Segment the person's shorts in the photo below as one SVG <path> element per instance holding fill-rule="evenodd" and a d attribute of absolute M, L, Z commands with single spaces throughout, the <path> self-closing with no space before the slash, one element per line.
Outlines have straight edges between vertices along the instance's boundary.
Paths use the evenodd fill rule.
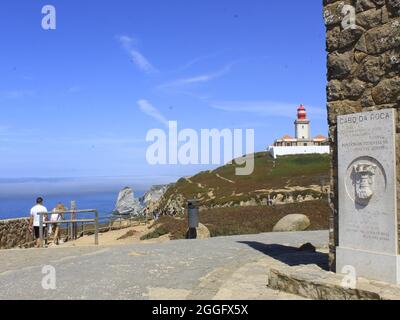
<path fill-rule="evenodd" d="M 39 239 L 40 237 L 40 228 L 35 226 L 34 229 L 34 235 L 35 239 Z M 43 236 L 45 236 L 47 231 L 47 227 L 43 227 Z"/>

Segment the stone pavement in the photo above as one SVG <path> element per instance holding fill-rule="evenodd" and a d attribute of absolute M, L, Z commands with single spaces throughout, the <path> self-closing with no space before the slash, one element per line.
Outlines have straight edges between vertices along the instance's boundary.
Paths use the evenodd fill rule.
<path fill-rule="evenodd" d="M 310 242 L 318 248 L 326 248 L 328 243 L 328 231 L 313 232 L 278 233 L 215 238 L 204 240 L 187 240 L 171 241 L 159 244 L 141 244 L 106 247 L 102 246 L 74 247 L 0 251 L 0 299 L 193 299 L 301 299 L 295 296 L 266 288 L 269 259 L 275 258 L 285 262 L 284 252 L 291 252 L 306 242 Z M 56 271 L 56 290 L 44 290 L 41 285 L 44 275 L 41 268 L 46 265 L 52 265 Z M 327 263 L 327 256 L 321 253 L 319 261 L 305 261 L 300 255 L 298 260 L 287 261 L 288 265 L 299 264 Z"/>

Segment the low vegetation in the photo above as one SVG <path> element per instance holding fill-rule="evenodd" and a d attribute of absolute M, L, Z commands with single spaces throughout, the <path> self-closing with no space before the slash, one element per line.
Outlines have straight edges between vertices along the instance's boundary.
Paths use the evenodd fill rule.
<path fill-rule="evenodd" d="M 271 232 L 276 223 L 288 214 L 304 214 L 308 216 L 311 222 L 309 231 L 316 230 L 325 230 L 329 228 L 329 208 L 327 200 L 320 200 L 316 201 L 310 201 L 299 204 L 290 204 L 270 207 L 266 206 L 223 208 L 204 210 L 200 212 L 200 220 L 210 231 L 212 237 L 237 235 L 252 234 Z M 170 233 L 171 239 L 185 239 L 187 230 L 187 217 L 174 218 L 174 217 L 165 216 L 160 218 L 153 227 L 154 231 L 141 238 L 143 240 L 156 238 Z"/>
<path fill-rule="evenodd" d="M 210 231 L 212 237 L 249 234 L 254 234 L 266 232 L 271 232 L 276 223 L 288 214 L 303 214 L 309 217 L 311 224 L 309 231 L 316 230 L 325 230 L 329 228 L 329 208 L 327 200 L 320 200 L 316 201 L 310 201 L 299 204 L 289 204 L 269 207 L 265 206 L 249 207 L 221 208 L 202 211 L 200 215 L 200 220 Z"/>
<path fill-rule="evenodd" d="M 181 195 L 186 199 L 196 198 L 200 201 L 200 205 L 208 207 L 213 207 L 229 203 L 239 203 L 242 201 L 247 201 L 253 198 L 258 199 L 274 194 L 270 190 L 289 189 L 293 187 L 303 187 L 327 185 L 329 181 L 330 163 L 330 156 L 317 154 L 288 156 L 273 159 L 267 152 L 255 153 L 255 169 L 252 175 L 246 176 L 237 176 L 235 171 L 237 164 L 229 164 L 221 167 L 213 171 L 204 171 L 192 177 L 180 179 L 175 185 L 168 189 L 166 193 L 160 201 L 160 207 L 162 211 L 169 199 L 173 199 Z M 306 195 L 316 191 L 310 190 L 302 192 Z"/>
<path fill-rule="evenodd" d="M 137 231 L 133 230 L 128 231 L 126 234 L 125 234 L 118 238 L 116 239 L 118 240 L 122 240 L 135 236 L 136 233 L 137 235 Z"/>
<path fill-rule="evenodd" d="M 187 227 L 187 220 L 183 218 L 176 218 L 168 216 L 163 216 L 152 226 L 154 230 L 141 237 L 141 240 L 147 240 L 157 238 L 169 234 L 171 240 L 183 239 L 186 237 Z"/>

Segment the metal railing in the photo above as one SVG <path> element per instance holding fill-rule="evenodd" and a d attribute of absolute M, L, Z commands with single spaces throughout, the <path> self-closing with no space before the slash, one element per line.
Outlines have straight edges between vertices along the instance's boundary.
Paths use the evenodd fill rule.
<path fill-rule="evenodd" d="M 137 226 L 143 224 L 147 224 L 147 218 L 144 216 L 131 216 L 116 214 L 114 212 L 114 214 L 106 216 L 101 217 L 100 220 L 105 221 L 105 223 L 100 223 L 100 231 L 109 231 L 125 229 L 131 227 Z"/>
<path fill-rule="evenodd" d="M 39 236 L 42 246 L 44 246 L 44 240 L 47 240 L 44 234 L 45 225 L 60 225 L 67 224 L 67 228 L 59 228 L 67 232 L 67 238 L 70 240 L 75 240 L 86 235 L 95 235 L 95 245 L 98 245 L 99 241 L 99 234 L 102 233 L 111 231 L 124 229 L 141 225 L 142 224 L 148 224 L 149 218 L 147 215 L 131 216 L 117 214 L 107 215 L 102 215 L 100 218 L 98 211 L 94 209 L 88 210 L 71 210 L 59 212 L 49 212 L 39 213 L 40 217 L 39 226 Z M 53 214 L 58 214 L 62 216 L 65 214 L 70 214 L 71 218 L 67 220 L 49 221 L 51 219 L 44 220 L 44 216 L 50 216 Z M 95 219 L 75 219 L 76 215 L 80 213 L 95 213 Z M 85 225 L 90 225 L 94 224 L 95 228 L 85 229 Z M 78 224 L 81 224 L 81 228 L 78 233 Z"/>
<path fill-rule="evenodd" d="M 45 246 L 44 239 L 44 225 L 56 225 L 63 224 L 72 225 L 80 223 L 84 224 L 85 223 L 94 223 L 95 227 L 95 232 L 94 230 L 95 236 L 95 245 L 99 245 L 99 215 L 97 209 L 89 209 L 87 210 L 76 210 L 57 212 L 47 212 L 39 213 L 39 236 L 42 248 Z M 73 215 L 80 214 L 83 213 L 95 213 L 95 219 L 78 219 L 74 218 L 74 219 L 54 221 L 44 221 L 44 216 L 51 216 L 52 214 L 56 214 L 61 215 L 68 214 Z"/>

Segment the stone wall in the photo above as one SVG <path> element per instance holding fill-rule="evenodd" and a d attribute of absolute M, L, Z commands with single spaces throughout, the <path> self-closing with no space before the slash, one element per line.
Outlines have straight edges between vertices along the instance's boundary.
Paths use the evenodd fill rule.
<path fill-rule="evenodd" d="M 12 220 L 0 220 L 0 249 L 9 249 L 19 247 L 24 248 L 33 246 L 33 237 L 29 231 L 29 219 L 14 219 Z"/>
<path fill-rule="evenodd" d="M 331 269 L 335 270 L 335 249 L 339 241 L 338 237 L 337 160 L 336 137 L 336 116 L 341 115 L 390 108 L 400 108 L 400 0 L 324 0 L 324 17 L 327 31 L 326 44 L 328 55 L 327 67 L 328 71 L 327 99 L 328 117 L 333 160 L 332 165 L 332 184 L 330 200 L 332 210 L 330 218 L 331 223 L 330 244 L 331 255 L 330 260 Z M 400 119 L 397 125 L 397 132 L 400 133 Z M 398 164 L 400 164 L 400 155 L 397 151 Z M 398 187 L 400 186 L 399 179 L 400 175 L 398 175 Z"/>

